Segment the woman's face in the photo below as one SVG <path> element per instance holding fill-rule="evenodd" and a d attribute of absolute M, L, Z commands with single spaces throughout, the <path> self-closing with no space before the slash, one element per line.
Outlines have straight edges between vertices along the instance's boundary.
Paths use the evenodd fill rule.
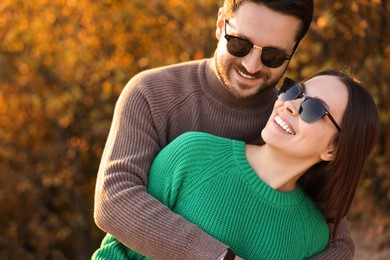
<path fill-rule="evenodd" d="M 332 160 L 332 155 L 333 147 L 331 143 L 333 135 L 337 134 L 337 129 L 327 115 L 312 123 L 309 123 L 303 120 L 299 114 L 299 109 L 305 97 L 283 102 L 278 99 L 275 103 L 273 112 L 266 126 L 262 132 L 262 136 L 267 145 L 272 147 L 281 151 L 291 158 L 297 158 L 305 160 L 311 160 L 315 163 L 324 160 Z M 348 102 L 348 92 L 346 86 L 335 76 L 324 75 L 318 76 L 304 82 L 304 88 L 305 96 L 310 97 L 317 98 L 321 100 L 330 114 L 341 127 L 341 121 Z"/>

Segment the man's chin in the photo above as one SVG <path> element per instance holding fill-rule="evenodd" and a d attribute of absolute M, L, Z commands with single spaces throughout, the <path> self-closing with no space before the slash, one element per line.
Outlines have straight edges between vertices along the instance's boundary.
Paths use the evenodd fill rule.
<path fill-rule="evenodd" d="M 230 86 L 229 90 L 230 92 L 235 98 L 240 99 L 246 99 L 256 95 L 258 92 L 258 90 L 250 89 L 251 88 L 234 87 Z"/>

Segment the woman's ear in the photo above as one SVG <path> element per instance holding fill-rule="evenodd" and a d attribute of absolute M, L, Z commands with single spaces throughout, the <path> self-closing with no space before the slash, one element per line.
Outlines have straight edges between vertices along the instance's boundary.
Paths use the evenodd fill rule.
<path fill-rule="evenodd" d="M 219 41 L 223 34 L 224 23 L 225 17 L 225 15 L 224 17 L 222 6 L 219 10 L 218 15 L 218 17 L 216 25 L 216 37 Z"/>
<path fill-rule="evenodd" d="M 327 150 L 323 153 L 320 156 L 320 158 L 324 161 L 330 161 L 334 160 L 334 146 L 332 145 L 330 146 L 329 146 Z"/>

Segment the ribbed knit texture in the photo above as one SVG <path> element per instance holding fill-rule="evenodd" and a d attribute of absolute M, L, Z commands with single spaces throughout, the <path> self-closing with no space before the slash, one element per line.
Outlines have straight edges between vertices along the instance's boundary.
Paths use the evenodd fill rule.
<path fill-rule="evenodd" d="M 148 191 L 175 212 L 183 216 L 203 229 L 212 236 L 229 245 L 235 253 L 246 259 L 305 259 L 323 250 L 328 242 L 328 225 L 310 199 L 299 187 L 292 192 L 279 192 L 271 188 L 258 177 L 251 167 L 246 159 L 244 143 L 203 133 L 190 132 L 182 135 L 165 148 L 156 158 L 150 173 Z M 105 254 L 117 259 L 120 254 L 129 256 L 131 251 L 124 250 L 111 238 L 101 249 L 100 256 Z"/>
<path fill-rule="evenodd" d="M 124 244 L 154 259 L 214 259 L 225 250 L 227 246 L 178 215 L 174 214 L 146 192 L 147 178 L 150 166 L 158 152 L 180 134 L 190 131 L 200 131 L 253 143 L 260 143 L 260 131 L 264 126 L 273 107 L 273 102 L 276 98 L 276 89 L 270 89 L 248 99 L 240 100 L 233 97 L 219 81 L 213 69 L 213 59 L 191 62 L 145 71 L 132 78 L 123 91 L 116 106 L 110 131 L 102 158 L 96 184 L 94 217 L 97 225 L 103 230 L 113 235 Z M 347 258 L 353 248 L 347 228 L 341 236 L 340 245 L 345 245 L 342 250 L 332 249 L 323 258 L 335 259 L 335 255 Z"/>

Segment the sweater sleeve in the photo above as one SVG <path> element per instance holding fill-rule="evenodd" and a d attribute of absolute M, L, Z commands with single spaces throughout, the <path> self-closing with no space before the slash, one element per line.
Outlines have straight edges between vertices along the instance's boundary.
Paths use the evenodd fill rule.
<path fill-rule="evenodd" d="M 160 143 L 161 137 L 156 130 L 155 123 L 156 117 L 151 113 L 148 99 L 142 91 L 132 89 L 138 84 L 139 79 L 133 78 L 123 91 L 115 108 L 114 117 L 102 158 L 96 182 L 94 218 L 98 227 L 117 238 L 120 242 L 143 255 L 153 259 L 215 259 L 225 251 L 227 246 L 215 239 L 193 224 L 173 212 L 152 196 L 148 194 L 146 189 L 147 177 L 152 161 L 163 145 Z"/>
<path fill-rule="evenodd" d="M 351 236 L 349 228 L 347 219 L 345 217 L 340 223 L 337 231 L 336 238 L 334 242 L 330 242 L 326 250 L 319 254 L 309 259 L 316 260 L 325 260 L 329 259 L 342 260 L 346 260 L 353 259 L 355 246 Z M 331 231 L 333 228 L 333 224 L 329 224 Z"/>

